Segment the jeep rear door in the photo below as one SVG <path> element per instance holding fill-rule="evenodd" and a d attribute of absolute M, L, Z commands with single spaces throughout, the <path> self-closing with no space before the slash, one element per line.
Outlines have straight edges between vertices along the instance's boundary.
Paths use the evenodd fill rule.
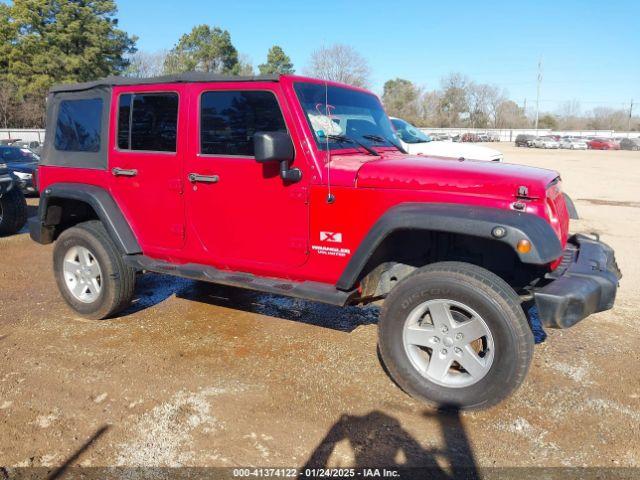
<path fill-rule="evenodd" d="M 253 156 L 253 134 L 257 131 L 288 131 L 294 135 L 288 112 L 278 83 L 272 82 L 194 84 L 190 86 L 192 107 L 190 115 L 189 154 L 184 167 L 188 241 L 193 240 L 201 251 L 201 257 L 191 260 L 237 270 L 267 274 L 281 272 L 292 266 L 303 265 L 308 255 L 309 214 L 307 198 L 309 177 L 303 155 L 298 147 L 293 165 L 304 171 L 301 182 L 286 183 L 279 177 L 279 164 L 259 164 Z"/>
<path fill-rule="evenodd" d="M 113 92 L 109 168 L 112 175 L 111 192 L 128 220 L 145 254 L 160 256 L 171 254 L 180 249 L 184 242 L 184 207 L 182 191 L 182 161 L 186 143 L 186 129 L 188 105 L 184 84 L 168 84 L 164 85 L 146 85 L 115 87 Z"/>

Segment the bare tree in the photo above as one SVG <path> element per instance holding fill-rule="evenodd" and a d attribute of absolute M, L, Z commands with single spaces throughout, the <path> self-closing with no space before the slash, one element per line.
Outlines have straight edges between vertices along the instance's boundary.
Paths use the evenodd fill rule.
<path fill-rule="evenodd" d="M 583 118 L 580 118 L 580 111 L 581 113 L 580 103 L 574 99 L 561 104 L 557 112 L 560 122 L 560 128 L 570 130 L 584 128 L 585 122 Z"/>
<path fill-rule="evenodd" d="M 304 69 L 307 75 L 319 78 L 348 84 L 360 87 L 366 87 L 369 85 L 371 70 L 366 59 L 352 47 L 344 44 L 336 44 L 329 47 L 323 47 L 317 50 L 312 53 L 309 65 Z"/>
<path fill-rule="evenodd" d="M 606 107 L 595 107 L 592 112 L 587 127 L 598 130 L 605 130 L 609 129 L 616 130 L 626 130 L 628 118 L 628 111 Z"/>
<path fill-rule="evenodd" d="M 432 90 L 423 94 L 421 102 L 422 106 L 421 113 L 422 111 L 420 126 L 441 126 L 439 114 L 439 107 L 442 101 L 441 97 L 442 93 L 436 90 Z"/>
<path fill-rule="evenodd" d="M 124 74 L 125 76 L 137 78 L 146 78 L 160 76 L 166 73 L 164 65 L 167 55 L 167 51 L 147 52 L 139 50 L 129 57 L 129 65 Z"/>
<path fill-rule="evenodd" d="M 252 59 L 246 54 L 240 53 L 238 55 L 238 75 L 243 76 L 251 76 L 255 75 Z"/>
<path fill-rule="evenodd" d="M 491 107 L 496 103 L 500 95 L 497 87 L 492 85 L 484 84 L 479 84 L 472 82 L 467 87 L 470 121 L 472 127 L 476 127 L 485 128 L 489 126 L 492 114 Z"/>

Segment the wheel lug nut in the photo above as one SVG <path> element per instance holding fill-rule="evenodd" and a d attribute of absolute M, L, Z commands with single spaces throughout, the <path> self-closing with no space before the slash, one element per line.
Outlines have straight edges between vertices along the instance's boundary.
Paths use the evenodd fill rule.
<path fill-rule="evenodd" d="M 447 355 L 448 352 L 447 349 L 442 349 L 441 352 L 442 355 Z"/>
<path fill-rule="evenodd" d="M 457 335 L 456 333 L 455 339 L 458 340 L 462 340 L 463 336 L 462 333 L 458 333 Z"/>
<path fill-rule="evenodd" d="M 444 333 L 448 332 L 448 328 L 446 326 L 442 326 L 441 331 Z"/>
<path fill-rule="evenodd" d="M 454 350 L 456 354 L 461 354 L 462 352 L 463 351 L 459 348 L 457 346 Z"/>
<path fill-rule="evenodd" d="M 434 343 L 439 343 L 440 341 L 439 337 L 435 336 L 434 336 L 432 340 L 433 340 Z"/>

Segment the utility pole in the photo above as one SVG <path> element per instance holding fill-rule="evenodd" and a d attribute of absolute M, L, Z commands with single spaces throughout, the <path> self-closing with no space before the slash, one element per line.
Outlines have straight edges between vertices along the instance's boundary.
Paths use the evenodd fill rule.
<path fill-rule="evenodd" d="M 627 132 L 628 130 L 628 135 L 626 136 L 629 136 L 629 132 L 631 131 L 631 124 L 632 118 L 633 104 L 634 106 L 633 98 L 630 103 L 629 114 L 628 123 L 628 127 Z"/>
<path fill-rule="evenodd" d="M 535 125 L 536 133 L 538 129 L 539 115 L 539 106 L 540 88 L 542 80 L 542 58 L 541 56 L 538 65 L 537 87 L 536 104 L 536 108 Z"/>

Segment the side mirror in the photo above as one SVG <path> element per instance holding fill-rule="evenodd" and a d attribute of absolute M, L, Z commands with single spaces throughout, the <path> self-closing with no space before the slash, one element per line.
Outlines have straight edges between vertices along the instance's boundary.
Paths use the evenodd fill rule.
<path fill-rule="evenodd" d="M 302 173 L 298 168 L 291 169 L 290 166 L 294 159 L 295 152 L 291 138 L 287 132 L 256 132 L 253 137 L 254 145 L 254 154 L 256 161 L 260 163 L 279 162 L 280 166 L 280 175 L 283 180 L 291 182 L 301 181 Z"/>

